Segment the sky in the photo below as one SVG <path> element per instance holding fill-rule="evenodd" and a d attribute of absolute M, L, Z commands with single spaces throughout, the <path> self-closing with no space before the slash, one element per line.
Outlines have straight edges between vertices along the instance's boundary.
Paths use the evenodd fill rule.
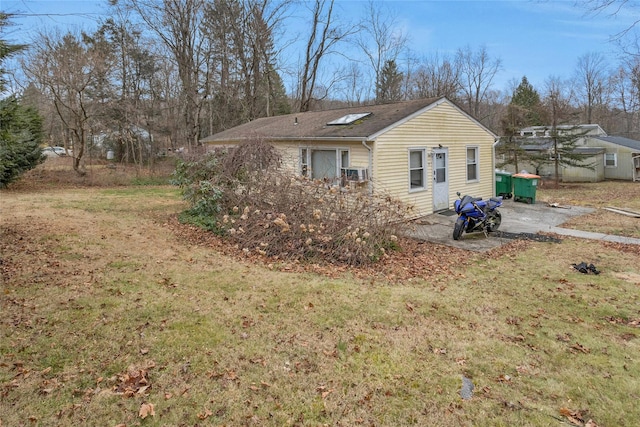
<path fill-rule="evenodd" d="M 574 74 L 578 58 L 584 54 L 597 52 L 605 55 L 612 66 L 619 63 L 619 51 L 611 41 L 615 35 L 625 30 L 640 17 L 640 11 L 632 10 L 612 16 L 608 13 L 588 14 L 584 9 L 575 6 L 576 1 L 544 0 L 390 0 L 382 2 L 385 8 L 393 11 L 398 26 L 408 38 L 408 44 L 415 56 L 452 55 L 459 49 L 468 46 L 473 50 L 485 47 L 490 56 L 501 60 L 502 67 L 495 79 L 495 89 L 507 91 L 524 76 L 537 88 L 541 88 L 550 76 L 568 79 Z M 39 29 L 57 27 L 64 31 L 90 30 L 96 28 L 96 22 L 107 17 L 106 0 L 0 0 L 0 10 L 21 15 L 13 20 L 15 24 L 10 30 L 8 39 L 22 42 Z M 367 0 L 336 0 L 340 18 L 352 22 L 362 15 Z M 302 19 L 292 23 L 287 35 L 300 39 L 306 23 Z M 302 54 L 300 45 L 293 43 L 285 54 L 288 59 Z"/>

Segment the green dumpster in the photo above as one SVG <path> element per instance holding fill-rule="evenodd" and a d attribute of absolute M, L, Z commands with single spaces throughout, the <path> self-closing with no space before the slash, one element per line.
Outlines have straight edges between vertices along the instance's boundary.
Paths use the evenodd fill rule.
<path fill-rule="evenodd" d="M 536 191 L 538 184 L 540 180 L 540 176 L 527 173 L 512 174 L 514 189 L 514 201 L 521 201 L 532 204 L 535 203 Z"/>
<path fill-rule="evenodd" d="M 513 185 L 512 174 L 506 171 L 495 170 L 496 196 L 501 196 L 505 199 L 511 198 L 513 194 Z"/>

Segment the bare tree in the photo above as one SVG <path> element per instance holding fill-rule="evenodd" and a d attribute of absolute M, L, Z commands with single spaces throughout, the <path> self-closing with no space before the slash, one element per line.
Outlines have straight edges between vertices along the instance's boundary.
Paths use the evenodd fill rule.
<path fill-rule="evenodd" d="M 604 14 L 610 17 L 615 17 L 623 13 L 628 16 L 637 16 L 637 12 L 640 5 L 637 1 L 629 0 L 587 0 L 582 2 L 578 1 L 574 2 L 580 7 L 586 9 L 588 13 L 595 14 Z M 636 19 L 624 29 L 613 36 L 613 38 L 619 40 L 628 34 L 640 23 L 640 19 Z"/>
<path fill-rule="evenodd" d="M 632 60 L 625 64 L 620 65 L 610 78 L 610 86 L 613 94 L 612 98 L 615 103 L 611 106 L 621 112 L 623 124 L 620 132 L 626 136 L 631 138 L 638 118 L 638 110 L 640 107 L 640 62 L 637 60 Z"/>
<path fill-rule="evenodd" d="M 426 58 L 421 62 L 413 73 L 410 82 L 410 98 L 424 98 L 445 96 L 450 99 L 455 100 L 460 90 L 460 68 L 457 62 L 447 56 L 441 56 L 436 53 L 430 57 Z"/>
<path fill-rule="evenodd" d="M 274 47 L 274 32 L 278 31 L 290 2 L 286 1 L 277 2 L 270 0 L 248 0 L 232 2 L 221 0 L 214 0 L 205 6 L 205 21 L 202 30 L 205 38 L 210 46 L 211 75 L 209 119 L 210 125 L 209 132 L 230 127 L 255 118 L 286 112 L 285 90 L 277 70 L 276 51 Z"/>
<path fill-rule="evenodd" d="M 593 52 L 582 55 L 578 59 L 575 74 L 575 78 L 576 92 L 582 103 L 585 113 L 585 118 L 587 123 L 592 123 L 594 109 L 603 106 L 604 102 L 605 91 L 607 87 L 606 62 L 604 56 L 600 53 Z"/>
<path fill-rule="evenodd" d="M 396 14 L 383 3 L 369 0 L 366 7 L 365 17 L 360 25 L 361 29 L 358 34 L 356 42 L 357 45 L 366 57 L 374 76 L 374 83 L 371 87 L 380 87 L 382 83 L 381 78 L 382 71 L 386 64 L 393 62 L 397 63 L 398 58 L 401 53 L 406 47 L 408 39 L 402 32 L 397 23 Z M 379 93 L 376 93 L 376 99 L 379 99 Z"/>
<path fill-rule="evenodd" d="M 127 10 L 116 5 L 113 16 L 104 21 L 96 34 L 96 38 L 103 41 L 102 45 L 113 55 L 112 70 L 114 80 L 119 84 L 114 84 L 113 92 L 106 95 L 108 103 L 105 113 L 102 118 L 102 131 L 109 136 L 109 142 L 118 159 L 133 163 L 140 167 L 146 162 L 153 162 L 155 152 L 154 139 L 149 125 L 153 120 L 153 116 L 157 113 L 153 107 L 154 100 L 151 99 L 151 87 L 157 79 L 155 75 L 159 62 L 146 43 L 141 31 L 131 21 Z"/>
<path fill-rule="evenodd" d="M 492 86 L 493 80 L 498 72 L 501 68 L 501 59 L 491 59 L 486 47 L 482 46 L 478 51 L 474 51 L 468 46 L 458 50 L 456 56 L 456 61 L 460 67 L 461 87 L 469 112 L 478 119 L 479 117 L 481 104 L 487 97 Z"/>
<path fill-rule="evenodd" d="M 205 0 L 164 0 L 160 2 L 153 0 L 119 0 L 135 11 L 148 27 L 162 42 L 166 47 L 176 65 L 181 87 L 181 99 L 183 107 L 182 115 L 184 119 L 184 134 L 188 148 L 199 145 L 202 108 L 208 91 L 206 86 L 209 82 L 208 75 L 211 71 L 207 68 L 209 52 L 200 32 L 202 23 Z"/>
<path fill-rule="evenodd" d="M 342 28 L 335 23 L 334 9 L 334 0 L 315 0 L 313 3 L 312 16 L 309 36 L 306 40 L 305 57 L 299 77 L 299 111 L 304 112 L 310 110 L 313 97 L 318 84 L 320 62 L 332 53 L 332 49 L 341 41 L 356 31 L 354 28 Z M 325 94 L 328 93 L 328 89 L 325 85 Z"/>
<path fill-rule="evenodd" d="M 82 176 L 86 173 L 84 158 L 88 140 L 95 118 L 100 112 L 100 100 L 109 85 L 110 58 L 100 46 L 92 38 L 85 34 L 78 36 L 68 33 L 64 35 L 40 33 L 28 56 L 22 62 L 25 73 L 31 80 L 38 83 L 39 90 L 50 98 L 67 135 L 65 145 L 73 146 L 73 169 Z"/>
<path fill-rule="evenodd" d="M 341 72 L 344 77 L 340 90 L 346 102 L 349 106 L 355 106 L 361 104 L 365 97 L 368 90 L 362 84 L 364 77 L 363 73 L 359 64 L 355 62 L 349 62 Z"/>

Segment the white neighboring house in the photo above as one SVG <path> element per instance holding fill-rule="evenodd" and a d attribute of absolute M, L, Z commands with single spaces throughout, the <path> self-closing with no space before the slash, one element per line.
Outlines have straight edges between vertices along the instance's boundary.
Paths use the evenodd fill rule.
<path fill-rule="evenodd" d="M 64 156 L 71 155 L 71 152 L 63 147 L 59 146 L 49 146 L 42 149 L 42 154 L 46 156 L 47 157 L 59 157 Z"/>
<path fill-rule="evenodd" d="M 558 133 L 569 132 L 584 134 L 577 139 L 575 146 L 575 152 L 585 155 L 585 163 L 590 163 L 594 165 L 594 169 L 590 169 L 574 167 L 563 167 L 561 173 L 562 181 L 567 182 L 596 182 L 609 179 L 640 181 L 640 141 L 617 136 L 608 136 L 604 130 L 597 124 L 584 124 L 580 125 L 562 125 L 557 127 Z M 533 126 L 521 129 L 520 136 L 531 139 L 532 144 L 522 146 L 526 151 L 550 151 L 553 143 L 550 133 L 551 126 Z M 549 165 L 536 172 L 543 176 L 553 175 L 553 165 Z"/>
<path fill-rule="evenodd" d="M 128 129 L 121 131 L 103 132 L 92 136 L 90 149 L 95 149 L 102 153 L 102 155 L 107 155 L 107 152 L 112 150 L 113 146 L 110 146 L 110 142 L 123 138 L 135 138 L 136 141 L 142 143 L 145 150 L 150 150 L 151 147 L 154 140 L 153 137 L 148 130 L 132 124 Z"/>
<path fill-rule="evenodd" d="M 640 141 L 616 136 L 599 136 L 594 138 L 589 138 L 589 146 L 599 146 L 604 148 L 604 169 L 605 179 L 614 179 L 640 181 Z"/>

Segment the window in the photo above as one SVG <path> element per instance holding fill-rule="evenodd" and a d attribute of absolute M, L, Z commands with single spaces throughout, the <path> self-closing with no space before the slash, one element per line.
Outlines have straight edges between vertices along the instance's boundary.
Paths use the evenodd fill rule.
<path fill-rule="evenodd" d="M 300 150 L 300 172 L 302 176 L 308 176 L 308 151 L 305 147 Z"/>
<path fill-rule="evenodd" d="M 409 152 L 409 172 L 410 190 L 419 190 L 425 188 L 425 149 L 410 149 Z"/>
<path fill-rule="evenodd" d="M 605 153 L 605 158 L 604 156 L 605 163 L 605 167 L 617 167 L 617 153 Z"/>
<path fill-rule="evenodd" d="M 314 179 L 321 179 L 333 181 L 340 177 L 339 171 L 344 167 L 348 167 L 350 163 L 350 153 L 348 149 L 322 148 L 313 148 L 306 147 L 300 148 L 299 165 L 299 170 L 301 175 Z"/>
<path fill-rule="evenodd" d="M 479 179 L 478 166 L 478 147 L 467 147 L 466 163 L 467 165 L 467 181 L 476 181 Z"/>
<path fill-rule="evenodd" d="M 341 155 L 340 153 L 341 159 L 340 168 L 346 168 L 350 166 L 349 153 L 349 151 L 347 150 L 341 150 Z"/>

